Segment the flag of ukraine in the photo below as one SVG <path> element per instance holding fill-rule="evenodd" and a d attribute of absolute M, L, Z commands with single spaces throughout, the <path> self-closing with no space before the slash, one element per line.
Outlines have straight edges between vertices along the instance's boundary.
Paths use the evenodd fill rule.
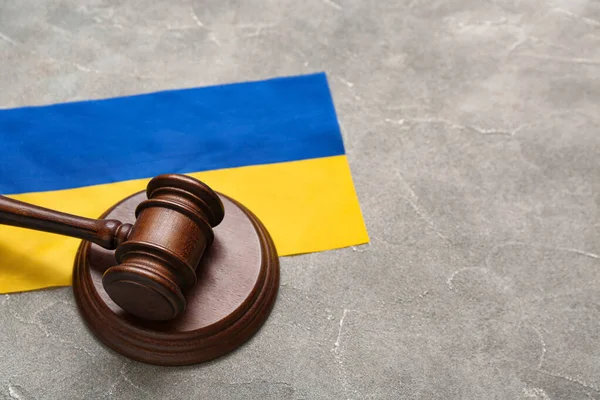
<path fill-rule="evenodd" d="M 326 250 L 366 243 L 368 237 L 353 184 L 336 115 L 325 74 L 315 74 L 199 88 L 181 89 L 114 98 L 0 110 L 0 194 L 44 207 L 96 219 L 107 209 L 125 197 L 142 190 L 153 176 L 168 173 L 188 174 L 202 180 L 217 191 L 235 198 L 256 214 L 268 229 L 281 256 Z M 0 292 L 7 293 L 70 284 L 74 256 L 80 240 L 42 232 L 0 225 Z"/>

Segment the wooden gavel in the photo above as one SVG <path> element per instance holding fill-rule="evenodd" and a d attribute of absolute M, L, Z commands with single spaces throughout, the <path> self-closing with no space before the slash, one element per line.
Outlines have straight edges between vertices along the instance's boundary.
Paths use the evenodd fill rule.
<path fill-rule="evenodd" d="M 51 210 L 0 196 L 0 224 L 9 225 L 69 236 L 89 241 L 110 250 L 115 249 L 116 265 L 107 269 L 102 276 L 102 283 L 106 292 L 117 305 L 130 314 L 146 320 L 163 321 L 173 319 L 182 313 L 186 307 L 184 293 L 196 284 L 196 268 L 207 248 L 212 244 L 214 237 L 212 228 L 221 223 L 224 217 L 224 207 L 218 195 L 204 183 L 185 175 L 168 174 L 155 177 L 148 183 L 146 191 L 147 198 L 138 205 L 135 211 L 136 222 L 132 225 L 112 219 L 89 219 Z"/>

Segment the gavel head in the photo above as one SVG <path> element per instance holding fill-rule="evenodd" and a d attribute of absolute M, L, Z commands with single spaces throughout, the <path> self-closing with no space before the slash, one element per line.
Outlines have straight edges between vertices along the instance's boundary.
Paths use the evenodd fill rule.
<path fill-rule="evenodd" d="M 118 264 L 106 270 L 102 278 L 104 289 L 114 302 L 130 314 L 148 320 L 162 321 L 174 318 L 183 312 L 186 306 L 184 293 L 196 284 L 196 268 L 204 252 L 212 243 L 214 236 L 212 228 L 218 225 L 224 218 L 224 207 L 218 195 L 206 185 L 196 179 L 183 175 L 160 175 L 149 181 L 146 192 L 147 199 L 140 203 L 135 211 L 136 221 L 133 226 L 123 226 L 122 241 L 116 249 L 115 254 Z"/>

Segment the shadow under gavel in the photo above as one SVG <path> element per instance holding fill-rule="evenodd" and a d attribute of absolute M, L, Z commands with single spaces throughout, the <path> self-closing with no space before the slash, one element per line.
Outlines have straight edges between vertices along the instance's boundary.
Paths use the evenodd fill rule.
<path fill-rule="evenodd" d="M 137 206 L 135 213 L 136 221 L 133 225 L 112 219 L 90 219 L 47 209 L 5 197 L 0 195 L 0 224 L 8 225 L 58 234 L 86 240 L 110 250 L 115 250 L 117 265 L 108 268 L 103 274 L 102 283 L 106 292 L 117 305 L 130 314 L 146 320 L 163 321 L 173 319 L 182 313 L 186 307 L 184 293 L 196 284 L 196 268 L 207 248 L 212 244 L 214 237 L 212 228 L 221 223 L 224 217 L 224 207 L 218 195 L 204 183 L 185 175 L 168 174 L 155 177 L 148 183 L 146 191 L 147 198 Z"/>

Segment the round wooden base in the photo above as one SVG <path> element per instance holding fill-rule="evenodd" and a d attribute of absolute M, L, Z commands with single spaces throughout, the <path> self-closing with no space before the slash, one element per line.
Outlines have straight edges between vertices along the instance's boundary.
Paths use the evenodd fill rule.
<path fill-rule="evenodd" d="M 213 245 L 206 252 L 197 270 L 198 281 L 189 293 L 185 293 L 187 308 L 178 318 L 165 322 L 144 321 L 126 313 L 109 298 L 102 285 L 102 274 L 108 268 L 116 264 L 114 253 L 86 241 L 82 242 L 77 254 L 74 267 L 73 288 L 79 310 L 87 326 L 104 344 L 125 356 L 138 361 L 152 364 L 173 366 L 200 363 L 219 357 L 235 349 L 244 343 L 262 326 L 269 314 L 276 299 L 279 283 L 279 260 L 273 243 L 263 224 L 246 208 L 229 197 L 219 194 L 225 207 L 225 219 L 214 229 L 215 239 Z M 139 203 L 147 198 L 144 191 L 123 200 L 107 211 L 102 217 L 117 219 L 125 223 L 135 223 L 134 210 Z"/>

